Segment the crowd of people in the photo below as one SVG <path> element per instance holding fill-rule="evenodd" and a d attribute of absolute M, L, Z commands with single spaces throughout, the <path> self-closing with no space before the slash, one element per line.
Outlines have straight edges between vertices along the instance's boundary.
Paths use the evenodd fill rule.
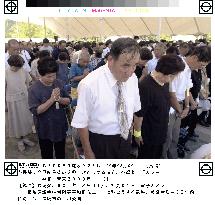
<path fill-rule="evenodd" d="M 19 42 L 15 39 L 10 39 L 6 45 L 5 54 L 5 109 L 8 120 L 8 136 L 13 137 L 17 144 L 17 149 L 22 152 L 29 146 L 36 145 L 27 136 L 32 133 L 32 126 L 36 130 L 42 158 L 47 159 L 57 158 L 61 159 L 65 158 L 65 147 L 68 127 L 72 127 L 78 130 L 78 135 L 83 152 L 84 158 L 111 159 L 124 159 L 132 157 L 142 159 L 170 159 L 183 158 L 185 151 L 190 151 L 186 144 L 188 140 L 194 140 L 198 137 L 195 131 L 197 123 L 209 128 L 211 121 L 211 108 L 210 104 L 211 82 L 211 49 L 209 43 L 204 39 L 194 43 L 179 41 L 175 42 L 159 41 L 140 41 L 130 38 L 119 38 L 113 42 L 109 39 L 106 43 L 86 42 L 67 42 L 63 40 L 56 43 L 50 43 L 46 37 L 41 44 L 30 42 Z M 71 107 L 75 111 L 73 116 L 70 111 Z"/>

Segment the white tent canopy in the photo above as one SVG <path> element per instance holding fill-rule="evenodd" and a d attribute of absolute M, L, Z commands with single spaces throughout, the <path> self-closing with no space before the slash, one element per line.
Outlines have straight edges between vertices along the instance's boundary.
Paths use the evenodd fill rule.
<path fill-rule="evenodd" d="M 101 18 L 87 17 L 48 17 L 36 19 L 30 17 L 29 20 L 30 23 L 46 24 L 46 27 L 50 28 L 62 38 L 68 37 L 76 39 L 76 38 L 89 37 L 95 36 L 96 37 L 118 36 L 151 35 L 158 35 L 162 34 L 173 35 L 198 35 L 207 34 L 211 32 L 211 21 L 210 17 L 105 17 Z"/>

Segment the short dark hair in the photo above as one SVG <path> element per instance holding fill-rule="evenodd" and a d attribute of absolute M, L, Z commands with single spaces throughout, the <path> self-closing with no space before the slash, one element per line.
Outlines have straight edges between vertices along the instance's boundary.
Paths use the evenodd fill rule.
<path fill-rule="evenodd" d="M 66 41 L 65 40 L 61 40 L 60 42 L 59 40 L 59 45 L 61 45 L 63 43 L 67 44 L 66 43 Z"/>
<path fill-rule="evenodd" d="M 65 52 L 60 52 L 58 58 L 60 59 L 58 60 L 64 61 L 69 60 L 69 55 Z"/>
<path fill-rule="evenodd" d="M 42 50 L 41 52 L 40 50 L 38 56 L 40 59 L 45 57 L 50 56 L 50 52 L 47 50 Z"/>
<path fill-rule="evenodd" d="M 106 47 L 109 46 L 110 43 L 111 45 L 112 41 L 110 39 L 106 41 L 105 45 Z"/>
<path fill-rule="evenodd" d="M 24 59 L 19 55 L 11 55 L 7 61 L 10 66 L 14 66 L 20 68 L 24 65 Z"/>
<path fill-rule="evenodd" d="M 181 57 L 178 56 L 173 54 L 168 54 L 163 56 L 158 60 L 158 61 L 157 65 L 155 69 L 158 72 L 160 72 L 165 75 L 176 74 L 184 70 L 185 69 L 185 65 Z"/>
<path fill-rule="evenodd" d="M 130 53 L 134 54 L 139 53 L 139 46 L 138 44 L 134 39 L 130 38 L 119 38 L 113 42 L 110 52 L 110 54 L 116 61 L 122 53 Z"/>
<path fill-rule="evenodd" d="M 166 54 L 174 54 L 179 55 L 179 51 L 177 47 L 174 46 L 170 46 L 168 49 L 167 47 Z"/>
<path fill-rule="evenodd" d="M 57 73 L 59 68 L 57 63 L 56 62 L 54 58 L 48 56 L 46 57 L 45 57 L 39 60 L 38 63 L 38 71 L 41 76 L 45 76 L 46 74 L 53 73 Z"/>
<path fill-rule="evenodd" d="M 208 46 L 198 46 L 200 47 L 195 47 L 191 53 L 190 52 L 190 56 L 195 56 L 193 55 L 197 56 L 199 62 L 207 62 L 211 61 L 211 48 Z"/>
<path fill-rule="evenodd" d="M 183 43 L 180 43 L 179 48 L 189 48 L 189 44 L 185 42 L 181 42 Z"/>
<path fill-rule="evenodd" d="M 95 57 L 100 58 L 102 57 L 103 50 L 99 48 L 96 48 L 95 51 Z"/>
<path fill-rule="evenodd" d="M 49 40 L 46 38 L 44 38 L 43 41 L 43 43 L 49 43 Z"/>
<path fill-rule="evenodd" d="M 12 46 L 10 45 L 16 43 L 19 44 L 19 42 L 15 39 L 11 39 L 9 40 L 8 41 L 8 48 Z"/>
<path fill-rule="evenodd" d="M 153 56 L 151 52 L 148 48 L 144 47 L 140 49 L 140 59 L 143 60 L 150 60 L 154 57 Z"/>

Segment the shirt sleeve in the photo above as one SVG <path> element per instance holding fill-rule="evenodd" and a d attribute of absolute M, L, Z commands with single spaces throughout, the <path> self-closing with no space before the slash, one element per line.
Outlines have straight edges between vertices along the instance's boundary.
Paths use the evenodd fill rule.
<path fill-rule="evenodd" d="M 76 67 L 73 65 L 72 65 L 69 72 L 69 78 L 71 79 L 75 77 L 76 75 Z"/>
<path fill-rule="evenodd" d="M 139 95 L 139 93 L 138 80 L 136 76 L 135 77 L 135 93 L 134 91 L 135 95 L 135 102 L 134 113 L 140 110 L 141 110 L 140 93 Z"/>
<path fill-rule="evenodd" d="M 178 75 L 173 81 L 169 83 L 169 92 L 174 92 L 175 93 L 177 89 L 177 87 Z"/>
<path fill-rule="evenodd" d="M 38 107 L 41 103 L 39 99 L 36 95 L 36 93 L 34 89 L 33 90 L 31 86 L 28 91 L 28 97 L 29 109 L 32 113 L 32 114 L 36 116 L 37 114 L 37 109 Z"/>
<path fill-rule="evenodd" d="M 193 87 L 192 79 L 191 76 L 191 72 L 188 72 L 187 75 L 187 89 L 189 89 Z"/>
<path fill-rule="evenodd" d="M 81 82 L 78 87 L 78 100 L 76 109 L 72 120 L 71 125 L 72 126 L 76 128 L 84 128 L 88 126 L 88 122 L 90 118 L 90 114 L 92 110 L 93 102 L 93 94 L 91 90 L 87 85 L 82 82 Z"/>

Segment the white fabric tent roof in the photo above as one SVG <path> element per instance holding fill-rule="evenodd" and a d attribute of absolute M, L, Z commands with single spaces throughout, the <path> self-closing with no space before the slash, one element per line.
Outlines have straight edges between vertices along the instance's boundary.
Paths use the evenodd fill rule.
<path fill-rule="evenodd" d="M 94 36 L 96 37 L 119 36 L 149 35 L 153 34 L 154 35 L 164 34 L 173 35 L 198 35 L 207 34 L 211 32 L 211 17 L 161 17 L 163 18 L 155 17 L 106 17 L 102 18 L 86 17 L 45 17 L 46 26 L 51 29 L 61 37 L 68 37 L 68 35 L 72 38 L 77 38 L 90 37 Z M 39 23 L 43 25 L 44 21 L 44 18 L 39 18 L 36 22 L 36 20 L 30 17 L 29 19 L 30 23 Z"/>

